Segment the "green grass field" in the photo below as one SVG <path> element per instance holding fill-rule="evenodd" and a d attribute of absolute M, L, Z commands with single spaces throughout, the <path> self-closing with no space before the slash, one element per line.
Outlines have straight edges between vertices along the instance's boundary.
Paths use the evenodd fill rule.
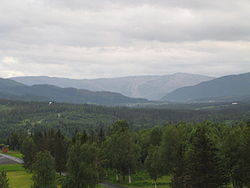
<path fill-rule="evenodd" d="M 28 173 L 24 171 L 17 171 L 13 172 L 7 172 L 7 175 L 9 179 L 10 188 L 30 188 L 32 184 L 32 174 Z"/>
<path fill-rule="evenodd" d="M 6 165 L 0 165 L 0 171 L 5 171 L 7 172 L 7 176 L 9 180 L 10 188 L 30 188 L 32 184 L 32 178 L 31 180 L 32 174 L 26 172 L 22 165 L 18 164 L 8 164 Z"/>
<path fill-rule="evenodd" d="M 22 165 L 18 164 L 6 164 L 4 165 L 0 165 L 0 171 L 12 172 L 15 171 L 25 171 L 25 170 Z"/>
<path fill-rule="evenodd" d="M 9 182 L 10 188 L 30 188 L 33 182 L 32 181 L 32 174 L 25 171 L 25 169 L 21 166 L 23 165 L 17 164 L 10 164 L 6 165 L 0 165 L 0 171 L 5 171 L 7 172 L 7 176 L 9 180 Z M 97 188 L 106 188 L 105 186 L 99 185 L 98 184 Z M 57 187 L 60 188 L 60 186 Z"/>
<path fill-rule="evenodd" d="M 144 171 L 140 171 L 135 174 L 132 175 L 132 182 L 130 185 L 128 182 L 128 177 L 126 176 L 124 181 L 120 175 L 120 185 L 124 187 L 133 188 L 152 188 L 156 187 L 154 185 L 155 181 L 151 180 L 148 173 Z M 157 183 L 157 188 L 170 188 L 170 186 L 168 185 L 171 181 L 171 176 L 164 176 L 160 178 L 158 178 Z M 115 175 L 113 175 L 115 174 L 111 175 L 105 180 L 108 182 L 116 184 Z"/>
<path fill-rule="evenodd" d="M 146 179 L 142 180 L 136 180 L 130 184 L 123 184 L 123 186 L 131 188 L 155 188 L 154 183 L 154 181 L 149 179 Z M 160 178 L 157 181 L 157 183 L 161 184 L 164 183 L 170 183 L 171 181 L 171 177 L 169 176 L 164 176 Z M 170 188 L 170 186 L 165 184 L 166 185 L 157 185 L 157 188 Z"/>

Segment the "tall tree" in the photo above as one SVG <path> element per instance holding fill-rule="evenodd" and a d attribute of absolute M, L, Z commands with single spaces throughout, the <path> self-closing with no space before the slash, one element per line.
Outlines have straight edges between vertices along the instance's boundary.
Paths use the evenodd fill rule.
<path fill-rule="evenodd" d="M 187 166 L 186 162 L 185 153 L 184 145 L 182 144 L 181 144 L 178 150 L 176 158 L 178 162 L 175 166 L 174 168 L 172 180 L 172 187 L 175 188 L 186 188 L 186 183 L 185 185 L 186 178 L 186 174 Z"/>
<path fill-rule="evenodd" d="M 69 158 L 67 164 L 68 173 L 65 181 L 63 184 L 63 188 L 94 188 L 98 182 L 101 169 L 100 168 L 99 152 L 95 145 L 91 144 L 85 144 L 81 145 L 78 141 L 78 143 L 76 143 L 70 148 L 69 153 Z"/>
<path fill-rule="evenodd" d="M 187 187 L 202 188 L 216 188 L 223 187 L 227 185 L 229 180 L 222 161 L 218 155 L 218 150 L 213 142 L 208 138 L 207 131 L 205 127 L 198 127 L 192 139 L 192 146 L 190 151 L 188 154 L 188 166 L 187 173 L 190 179 L 186 183 Z"/>
<path fill-rule="evenodd" d="M 157 187 L 157 180 L 162 174 L 162 166 L 161 159 L 160 155 L 159 148 L 158 146 L 151 146 L 151 149 L 150 147 L 149 152 L 148 157 L 147 157 L 145 162 L 146 168 L 152 180 L 153 179 L 155 182 L 155 188 Z"/>
<path fill-rule="evenodd" d="M 223 157 L 232 183 L 234 188 L 242 188 L 243 186 L 243 178 L 244 176 L 241 165 L 242 164 L 242 160 L 241 160 L 243 152 L 242 151 L 242 146 L 244 142 L 243 130 L 241 126 L 226 126 L 223 131 L 224 136 L 223 136 L 221 144 L 221 152 Z"/>
<path fill-rule="evenodd" d="M 21 148 L 21 153 L 23 154 L 24 166 L 27 169 L 32 170 L 32 165 L 34 161 L 36 153 L 37 153 L 37 147 L 34 142 L 32 137 L 28 136 L 24 141 Z"/>
<path fill-rule="evenodd" d="M 240 169 L 242 173 L 243 182 L 244 186 L 248 187 L 249 188 L 250 186 L 250 122 L 249 122 L 247 127 L 245 128 L 244 133 L 244 141 L 242 147 L 240 161 Z"/>
<path fill-rule="evenodd" d="M 126 121 L 118 121 L 120 122 L 116 122 L 113 126 L 112 134 L 106 143 L 106 148 L 107 158 L 109 159 L 111 166 L 112 169 L 117 170 L 115 171 L 123 176 L 123 180 L 125 180 L 125 176 L 128 175 L 129 177 L 129 183 L 131 183 L 131 176 L 129 175 L 135 171 L 138 161 L 139 157 L 138 152 L 139 151 L 135 142 L 133 134 L 129 131 L 129 129 L 128 125 Z"/>
<path fill-rule="evenodd" d="M 9 185 L 7 176 L 6 172 L 2 171 L 1 173 L 0 171 L 0 188 L 9 188 Z"/>
<path fill-rule="evenodd" d="M 52 153 L 55 159 L 55 165 L 56 171 L 60 173 L 60 174 L 66 170 L 67 154 L 67 144 L 64 137 L 59 130 L 58 130 L 56 134 L 54 139 L 54 143 L 51 143 L 54 145 L 54 149 Z"/>
<path fill-rule="evenodd" d="M 33 184 L 32 188 L 56 188 L 55 177 L 56 179 L 55 164 L 54 159 L 48 151 L 43 151 L 45 152 L 41 152 L 37 153 L 35 160 L 35 161 L 32 167 L 33 171 L 33 180 L 34 184 Z"/>
<path fill-rule="evenodd" d="M 175 166 L 176 166 L 176 163 L 178 163 L 177 158 L 178 150 L 182 141 L 182 136 L 180 131 L 177 127 L 173 126 L 169 126 L 165 128 L 163 135 L 163 137 L 160 148 L 161 155 L 161 159 L 165 175 L 166 174 L 172 174 Z"/>
<path fill-rule="evenodd" d="M 152 129 L 150 133 L 150 143 L 155 146 L 159 146 L 161 142 L 162 134 L 162 129 L 160 127 L 156 127 Z"/>

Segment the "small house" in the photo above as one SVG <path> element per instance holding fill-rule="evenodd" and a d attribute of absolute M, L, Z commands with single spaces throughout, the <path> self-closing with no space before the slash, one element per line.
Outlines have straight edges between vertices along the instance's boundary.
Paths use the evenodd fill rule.
<path fill-rule="evenodd" d="M 8 145 L 4 145 L 3 147 L 2 145 L 2 152 L 4 153 L 8 153 L 9 151 L 9 146 Z"/>

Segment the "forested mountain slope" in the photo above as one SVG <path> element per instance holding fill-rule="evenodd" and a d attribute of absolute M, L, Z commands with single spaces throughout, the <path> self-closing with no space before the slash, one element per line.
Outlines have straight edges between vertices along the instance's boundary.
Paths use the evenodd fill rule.
<path fill-rule="evenodd" d="M 240 100 L 249 99 L 250 97 L 250 73 L 244 73 L 246 74 L 232 75 L 222 77 L 209 81 L 203 82 L 199 84 L 194 86 L 184 87 L 176 90 L 168 94 L 164 97 L 163 96 L 163 100 L 168 101 L 183 102 L 203 100 L 207 101 L 210 100 L 220 101 L 227 100 Z"/>
<path fill-rule="evenodd" d="M 5 99 L 21 100 L 30 101 L 51 101 L 71 103 L 75 103 L 80 104 L 89 103 L 103 105 L 124 105 L 132 103 L 136 103 L 147 102 L 147 100 L 143 99 L 135 99 L 127 97 L 117 93 L 107 92 L 94 92 L 87 90 L 71 88 L 62 88 L 50 85 L 39 85 L 27 86 L 23 84 L 11 80 L 5 79 L 0 79 L 0 98 Z"/>

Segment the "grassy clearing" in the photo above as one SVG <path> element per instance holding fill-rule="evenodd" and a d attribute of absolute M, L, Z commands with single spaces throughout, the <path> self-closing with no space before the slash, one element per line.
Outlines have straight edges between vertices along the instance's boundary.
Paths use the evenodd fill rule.
<path fill-rule="evenodd" d="M 142 171 L 132 175 L 132 183 L 130 184 L 128 184 L 128 176 L 127 178 L 126 176 L 124 181 L 122 177 L 119 178 L 121 182 L 120 185 L 124 187 L 133 188 L 154 188 L 154 183 L 156 183 L 152 180 L 150 178 L 148 173 L 144 171 Z M 171 176 L 163 176 L 157 180 L 157 188 L 170 188 L 169 184 L 171 181 Z M 113 175 L 107 179 L 108 182 L 112 182 L 116 183 L 115 176 Z"/>
<path fill-rule="evenodd" d="M 156 187 L 154 185 L 155 182 L 153 180 L 149 179 L 144 179 L 146 180 L 136 180 L 130 184 L 123 184 L 123 186 L 131 188 L 152 188 Z M 171 177 L 169 176 L 164 176 L 160 178 L 157 181 L 157 188 L 169 188 L 171 187 L 167 184 L 171 182 Z"/>
<path fill-rule="evenodd" d="M 1 105 L 0 103 L 0 111 L 2 111 L 11 110 L 12 108 L 8 106 L 4 105 Z"/>
<path fill-rule="evenodd" d="M 24 171 L 16 171 L 14 172 L 7 172 L 7 175 L 9 179 L 10 187 L 11 188 L 30 188 L 32 184 L 32 174 L 28 173 Z"/>
<path fill-rule="evenodd" d="M 25 170 L 22 165 L 18 164 L 6 164 L 4 165 L 0 165 L 0 171 L 12 172 L 15 171 L 25 171 Z"/>

